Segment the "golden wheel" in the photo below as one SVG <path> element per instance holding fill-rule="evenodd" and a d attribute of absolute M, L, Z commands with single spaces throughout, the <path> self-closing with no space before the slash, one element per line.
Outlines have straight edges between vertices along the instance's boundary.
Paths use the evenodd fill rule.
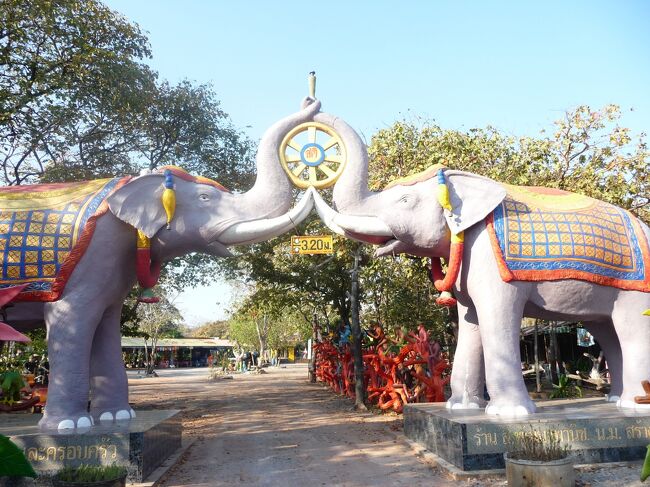
<path fill-rule="evenodd" d="M 334 184 L 343 171 L 346 161 L 346 152 L 344 144 L 338 134 L 330 127 L 324 124 L 316 122 L 306 122 L 295 127 L 285 136 L 280 145 L 279 156 L 283 168 L 295 186 L 302 189 L 312 186 L 318 189 L 328 187 Z"/>

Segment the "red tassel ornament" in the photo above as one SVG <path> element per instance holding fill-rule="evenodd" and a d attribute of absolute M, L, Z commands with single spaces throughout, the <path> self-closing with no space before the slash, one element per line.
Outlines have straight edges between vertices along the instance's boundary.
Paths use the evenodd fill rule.
<path fill-rule="evenodd" d="M 151 263 L 151 256 L 150 239 L 138 229 L 137 236 L 136 273 L 137 279 L 142 291 L 138 299 L 139 302 L 150 303 L 156 303 L 160 301 L 159 297 L 154 296 L 152 289 L 157 283 L 161 272 L 161 265 L 159 262 Z"/>
<path fill-rule="evenodd" d="M 457 302 L 450 292 L 459 275 L 462 259 L 464 247 L 464 237 L 462 233 L 452 237 L 447 274 L 442 271 L 442 267 L 439 259 L 431 259 L 431 279 L 435 287 L 441 294 L 436 300 L 436 304 L 449 307 L 456 305 Z"/>

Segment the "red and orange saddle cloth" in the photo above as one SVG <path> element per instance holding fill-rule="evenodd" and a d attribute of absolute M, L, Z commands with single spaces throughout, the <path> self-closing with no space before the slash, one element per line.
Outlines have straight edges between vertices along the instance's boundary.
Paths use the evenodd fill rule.
<path fill-rule="evenodd" d="M 585 196 L 551 188 L 510 186 L 503 184 L 507 191 L 507 196 L 487 219 L 488 229 L 502 279 L 507 282 L 514 280 L 527 281 L 578 279 L 623 289 L 650 292 L 650 252 L 647 239 L 638 219 L 625 210 Z"/>
<path fill-rule="evenodd" d="M 14 301 L 54 301 L 59 298 L 69 277 L 88 246 L 95 227 L 96 219 L 107 211 L 106 197 L 130 179 L 130 177 L 71 183 L 8 187 L 0 188 L 0 255 L 2 259 L 0 288 L 29 283 L 26 287 Z"/>

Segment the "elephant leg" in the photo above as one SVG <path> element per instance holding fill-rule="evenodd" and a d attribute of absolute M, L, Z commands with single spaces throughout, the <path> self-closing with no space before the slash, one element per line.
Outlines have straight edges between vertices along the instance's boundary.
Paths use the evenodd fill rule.
<path fill-rule="evenodd" d="M 102 422 L 117 420 L 126 420 L 135 417 L 135 413 L 130 407 L 128 401 L 128 382 L 121 352 L 120 320 L 122 303 L 112 306 L 106 310 L 96 330 L 92 346 L 92 358 L 90 366 L 91 406 L 90 412 L 93 418 Z"/>
<path fill-rule="evenodd" d="M 493 284 L 490 296 L 486 293 L 479 296 L 480 301 L 474 300 L 477 311 L 484 356 L 487 387 L 491 399 L 486 409 L 486 414 L 506 416 L 524 415 L 535 412 L 536 408 L 529 396 L 522 376 L 519 342 L 520 331 L 524 305 L 526 299 L 524 291 L 520 286 L 498 282 Z"/>
<path fill-rule="evenodd" d="M 86 306 L 75 306 L 63 299 L 52 303 L 47 303 L 44 309 L 48 335 L 48 358 L 50 370 L 49 377 L 48 399 L 43 418 L 39 421 L 39 427 L 46 429 L 69 429 L 90 427 L 93 422 L 87 410 L 89 394 L 89 374 L 90 352 L 96 327 L 102 316 L 104 310 L 98 307 Z"/>
<path fill-rule="evenodd" d="M 635 404 L 634 396 L 646 396 L 641 382 L 650 379 L 650 328 L 641 314 L 650 302 L 647 298 L 641 302 L 635 298 L 642 293 L 631 292 L 628 294 L 621 294 L 615 304 L 612 314 L 612 319 L 616 333 L 619 339 L 623 359 L 622 375 L 623 389 L 620 399 L 617 403 L 618 407 L 638 409 L 649 409 L 650 405 L 644 404 Z"/>
<path fill-rule="evenodd" d="M 622 355 L 619 340 L 612 323 L 603 321 L 604 322 L 592 322 L 584 323 L 584 326 L 595 339 L 603 351 L 606 360 L 610 378 L 610 392 L 607 398 L 607 402 L 615 402 L 619 400 L 623 390 L 622 367 Z"/>
<path fill-rule="evenodd" d="M 483 398 L 485 381 L 483 350 L 476 312 L 473 305 L 466 306 L 459 301 L 457 305 L 458 311 L 458 342 L 454 358 L 450 382 L 452 393 L 446 405 L 448 409 L 474 409 L 483 407 L 486 403 Z"/>

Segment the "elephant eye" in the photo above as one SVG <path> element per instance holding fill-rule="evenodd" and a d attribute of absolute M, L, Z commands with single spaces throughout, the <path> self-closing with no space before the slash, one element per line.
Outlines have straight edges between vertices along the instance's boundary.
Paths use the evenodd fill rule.
<path fill-rule="evenodd" d="M 210 199 L 208 195 L 206 194 L 200 194 L 199 197 L 200 200 L 203 201 L 209 201 Z"/>
<path fill-rule="evenodd" d="M 407 205 L 411 204 L 414 198 L 409 194 L 405 194 L 400 196 L 399 201 L 400 204 Z"/>

